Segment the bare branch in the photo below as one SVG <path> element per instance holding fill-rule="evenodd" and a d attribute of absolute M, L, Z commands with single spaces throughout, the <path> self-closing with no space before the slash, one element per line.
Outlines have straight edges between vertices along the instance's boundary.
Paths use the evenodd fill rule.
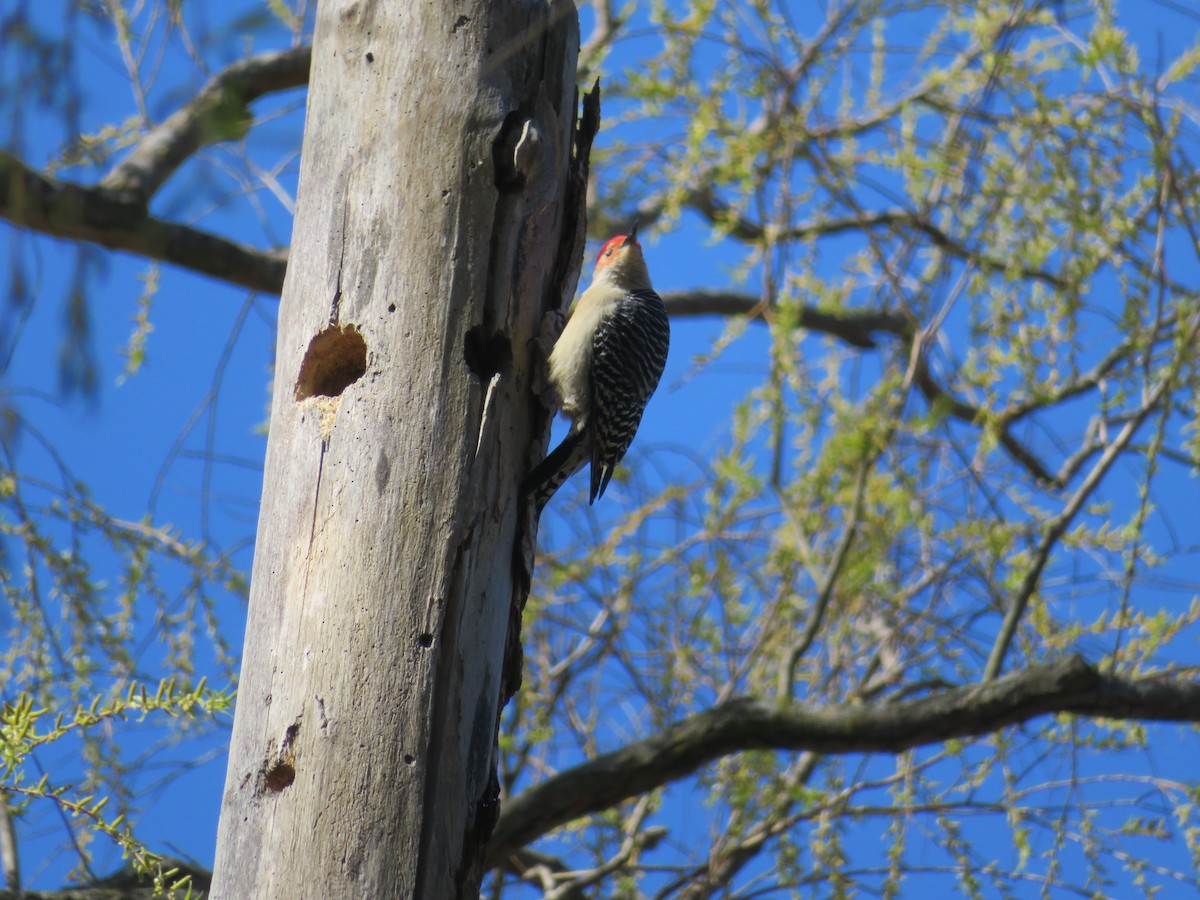
<path fill-rule="evenodd" d="M 593 31 L 580 48 L 578 67 L 578 80 L 582 83 L 591 81 L 595 74 L 595 70 L 614 41 L 625 20 L 614 9 L 613 0 L 597 0 L 592 4 L 595 17 Z"/>
<path fill-rule="evenodd" d="M 1113 347 L 1092 369 L 1076 378 L 1038 396 L 1027 396 L 1013 401 L 997 415 L 997 420 L 1007 426 L 1039 410 L 1053 406 L 1097 388 L 1120 364 L 1129 360 L 1142 344 L 1142 336 L 1130 334 Z M 1177 315 L 1168 315 L 1159 323 L 1151 341 L 1152 345 L 1172 341 L 1176 338 Z M 1176 285 L 1171 285 L 1172 291 L 1188 296 L 1190 292 Z M 1067 482 L 1061 473 L 1057 478 L 1059 484 Z"/>
<path fill-rule="evenodd" d="M 213 77 L 197 96 L 141 138 L 131 153 L 96 186 L 84 186 L 55 179 L 30 168 L 13 155 L 0 151 L 0 215 L 14 224 L 60 238 L 83 241 L 173 264 L 257 291 L 278 294 L 282 288 L 287 251 L 261 251 L 195 228 L 150 217 L 145 204 L 185 160 L 205 145 L 244 136 L 250 120 L 248 104 L 263 95 L 307 84 L 311 54 L 309 46 L 244 58 Z"/>
<path fill-rule="evenodd" d="M 110 249 L 125 251 L 172 264 L 257 291 L 275 294 L 281 292 L 286 264 L 286 251 L 262 251 L 192 227 L 153 218 L 136 195 L 61 181 L 32 170 L 13 155 L 0 151 L 0 216 L 17 225 L 62 238 L 92 242 Z M 883 310 L 848 310 L 832 312 L 805 305 L 799 311 L 798 324 L 805 329 L 835 336 L 854 347 L 870 349 L 876 346 L 873 334 L 883 332 L 911 341 L 916 326 L 902 313 Z M 759 306 L 758 297 L 719 290 L 669 293 L 663 297 L 672 316 L 749 314 Z M 973 423 L 979 420 L 979 409 L 953 397 L 933 379 L 923 362 L 916 383 L 929 401 L 944 400 L 950 416 Z M 998 434 L 1002 447 L 1040 482 L 1055 486 L 1055 476 L 1003 426 Z"/>
<path fill-rule="evenodd" d="M 1065 286 L 1063 279 L 1056 274 L 1040 268 L 1014 267 L 1011 262 L 990 256 L 970 248 L 918 213 L 900 209 L 890 209 L 838 217 L 822 218 L 772 230 L 771 239 L 776 242 L 810 239 L 878 228 L 889 228 L 896 231 L 906 228 L 923 233 L 933 245 L 950 256 L 971 262 L 981 270 L 992 273 L 1005 272 L 1012 268 L 1020 277 L 1039 281 L 1059 289 Z M 711 185 L 706 184 L 690 193 L 683 203 L 700 213 L 712 223 L 726 228 L 732 236 L 749 243 L 761 242 L 767 235 L 768 227 L 740 216 L 714 194 Z M 638 215 L 644 218 L 660 211 L 639 209 Z"/>
<path fill-rule="evenodd" d="M 101 187 L 118 192 L 127 192 L 146 202 L 187 158 L 206 145 L 244 136 L 250 120 L 249 103 L 266 94 L 307 85 L 312 48 L 305 46 L 250 57 L 236 62 L 218 74 L 190 101 L 140 139 L 131 153 L 102 180 Z"/>
<path fill-rule="evenodd" d="M 516 850 L 505 859 L 503 866 L 504 870 L 540 888 L 544 891 L 548 889 L 548 885 L 553 883 L 553 877 L 570 871 L 566 865 L 558 858 L 538 852 L 526 847 Z M 563 894 L 559 900 L 585 900 L 587 894 L 581 887 L 577 892 Z"/>
<path fill-rule="evenodd" d="M 100 187 L 87 187 L 55 179 L 29 168 L 14 155 L 0 151 L 0 217 L 25 228 L 65 239 L 85 241 L 177 265 L 252 290 L 277 294 L 281 291 L 286 263 L 286 251 L 263 251 L 187 226 L 151 217 L 144 203 L 134 195 L 122 194 Z"/>
<path fill-rule="evenodd" d="M 930 372 L 927 360 L 923 356 L 918 363 L 915 381 L 922 394 L 931 405 L 940 404 L 946 413 L 952 417 L 971 424 L 978 424 L 983 416 L 983 410 L 954 396 L 939 383 Z M 1006 452 L 1038 481 L 1048 487 L 1059 488 L 1064 483 L 1042 463 L 1040 459 L 1012 435 L 1006 422 L 1001 422 L 996 429 L 997 441 Z"/>
<path fill-rule="evenodd" d="M 0 889 L 0 900 L 150 900 L 156 895 L 152 877 L 139 875 L 131 868 L 123 868 L 105 877 L 83 885 L 55 891 L 39 891 Z M 159 868 L 165 876 L 164 881 L 166 885 L 178 884 L 185 878 L 189 878 L 188 886 L 175 889 L 181 894 L 190 890 L 193 896 L 206 893 L 211 885 L 211 872 L 181 860 L 168 858 L 159 861 Z M 160 890 L 156 896 L 165 896 Z"/>
<path fill-rule="evenodd" d="M 800 815 L 810 814 L 812 808 L 800 802 L 804 812 L 799 815 L 795 812 L 799 797 L 804 795 L 795 789 L 808 783 L 822 758 L 817 754 L 805 753 L 800 755 L 784 775 L 774 794 L 769 812 L 750 823 L 748 830 L 739 837 L 734 837 L 735 829 L 745 817 L 741 815 L 710 851 L 708 861 L 689 879 L 691 883 L 680 894 L 681 900 L 698 900 L 713 896 L 730 883 L 735 876 L 765 848 L 769 839 L 794 826 Z"/>
<path fill-rule="evenodd" d="M 875 309 L 851 309 L 829 312 L 808 305 L 799 308 L 798 325 L 806 330 L 832 335 L 857 348 L 872 349 L 877 347 L 874 335 L 880 333 L 891 334 L 911 345 L 918 329 L 910 317 L 900 312 Z M 709 315 L 751 315 L 761 308 L 760 297 L 733 292 L 697 290 L 665 293 L 663 299 L 670 315 L 674 317 Z M 940 404 L 949 416 L 971 424 L 978 424 L 984 415 L 981 409 L 954 396 L 936 380 L 923 356 L 917 362 L 914 383 L 930 404 Z M 1060 487 L 1063 482 L 1030 450 L 1010 433 L 1007 419 L 1003 419 L 997 427 L 997 439 L 1002 448 L 1040 483 L 1049 487 Z"/>
<path fill-rule="evenodd" d="M 923 698 L 899 702 L 840 706 L 778 705 L 772 701 L 740 697 L 668 727 L 663 732 L 560 773 L 506 801 L 488 849 L 488 866 L 499 866 L 513 852 L 555 828 L 691 774 L 708 763 L 731 754 L 757 749 L 804 750 L 827 754 L 894 753 L 955 738 L 977 737 L 1049 714 L 1064 713 L 1106 718 L 1136 718 L 1142 721 L 1200 722 L 1200 682 L 1177 678 L 1129 678 L 1103 673 L 1077 655 L 1050 664 L 1036 666 L 984 683 L 944 690 Z"/>
<path fill-rule="evenodd" d="M 799 308 L 797 324 L 806 330 L 823 333 L 839 338 L 849 345 L 863 349 L 874 349 L 877 345 L 873 337 L 875 333 L 881 332 L 903 337 L 913 334 L 916 326 L 905 313 L 875 309 L 850 309 L 830 311 L 807 305 Z M 760 308 L 762 300 L 752 295 L 728 291 L 695 290 L 663 293 L 663 299 L 669 313 L 673 317 L 712 315 L 727 316 L 750 315 Z"/>
<path fill-rule="evenodd" d="M 871 458 L 862 460 L 856 476 L 854 497 L 849 517 L 830 562 L 822 577 L 817 597 L 810 610 L 808 620 L 801 635 L 788 651 L 780 671 L 779 696 L 782 702 L 790 702 L 793 698 L 795 674 L 799 661 L 812 645 L 822 625 L 837 582 L 858 532 L 863 512 L 865 493 L 870 473 L 878 454 L 873 454 Z"/>
<path fill-rule="evenodd" d="M 989 658 L 983 677 L 985 681 L 996 678 L 1015 634 L 1018 623 L 1040 582 L 1041 575 L 1055 546 L 1147 417 L 1163 402 L 1185 358 L 1182 354 L 1148 394 L 1143 403 L 1108 447 L 1060 512 L 1045 524 L 1042 535 L 1021 585 L 1009 606 Z M 1200 328 L 1200 317 L 1197 317 L 1188 332 L 1187 340 L 1194 340 Z"/>

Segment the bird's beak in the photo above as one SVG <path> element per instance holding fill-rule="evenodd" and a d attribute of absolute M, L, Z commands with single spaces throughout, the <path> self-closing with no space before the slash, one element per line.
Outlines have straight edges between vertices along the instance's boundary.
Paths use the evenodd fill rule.
<path fill-rule="evenodd" d="M 635 219 L 630 231 L 622 245 L 625 246 L 636 245 L 637 241 L 638 221 Z"/>

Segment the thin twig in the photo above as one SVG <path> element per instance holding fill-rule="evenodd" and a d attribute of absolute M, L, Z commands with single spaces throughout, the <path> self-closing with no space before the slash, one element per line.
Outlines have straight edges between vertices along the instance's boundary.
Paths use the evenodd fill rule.
<path fill-rule="evenodd" d="M 1042 536 L 1020 587 L 1012 599 L 984 671 L 983 679 L 986 683 L 998 677 L 1018 624 L 1030 600 L 1038 587 L 1041 575 L 1055 546 L 1145 420 L 1162 402 L 1173 384 L 1185 358 L 1185 354 L 1180 354 L 1173 365 L 1148 395 L 1140 408 L 1127 422 L 1113 442 L 1109 445 L 1059 514 L 1047 522 L 1042 531 Z M 1200 325 L 1200 315 L 1190 327 L 1187 342 L 1195 341 Z"/>
<path fill-rule="evenodd" d="M 839 542 L 823 577 L 817 597 L 813 604 L 804 630 L 800 637 L 789 650 L 780 672 L 778 694 L 781 703 L 789 703 L 793 700 L 795 674 L 799 661 L 812 645 L 824 621 L 825 614 L 857 533 L 863 512 L 866 487 L 874 458 L 863 460 L 857 471 L 850 515 L 843 529 Z"/>

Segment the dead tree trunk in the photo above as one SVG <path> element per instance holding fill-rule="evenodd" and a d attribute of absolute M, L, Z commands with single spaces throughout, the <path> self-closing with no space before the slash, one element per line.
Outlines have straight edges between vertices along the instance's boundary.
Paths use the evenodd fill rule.
<path fill-rule="evenodd" d="M 573 291 L 582 244 L 579 163 L 572 164 L 578 22 L 572 0 L 435 0 L 321 0 L 317 20 L 295 228 L 280 313 L 276 378 L 241 681 L 221 817 L 212 896 L 234 900 L 249 897 L 478 897 L 482 852 L 496 814 L 495 742 L 499 709 L 519 676 L 519 660 L 505 654 L 511 612 L 528 591 L 528 540 L 517 489 L 547 425 L 530 396 L 531 339 L 544 311 Z"/>

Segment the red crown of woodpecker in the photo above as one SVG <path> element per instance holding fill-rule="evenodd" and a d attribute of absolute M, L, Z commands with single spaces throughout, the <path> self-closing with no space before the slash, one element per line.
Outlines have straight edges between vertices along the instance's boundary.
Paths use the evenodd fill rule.
<path fill-rule="evenodd" d="M 635 221 L 628 235 L 618 235 L 611 238 L 603 245 L 597 257 L 594 268 L 598 271 L 606 260 L 611 260 L 616 250 L 628 246 L 639 247 L 637 239 L 638 223 Z"/>

